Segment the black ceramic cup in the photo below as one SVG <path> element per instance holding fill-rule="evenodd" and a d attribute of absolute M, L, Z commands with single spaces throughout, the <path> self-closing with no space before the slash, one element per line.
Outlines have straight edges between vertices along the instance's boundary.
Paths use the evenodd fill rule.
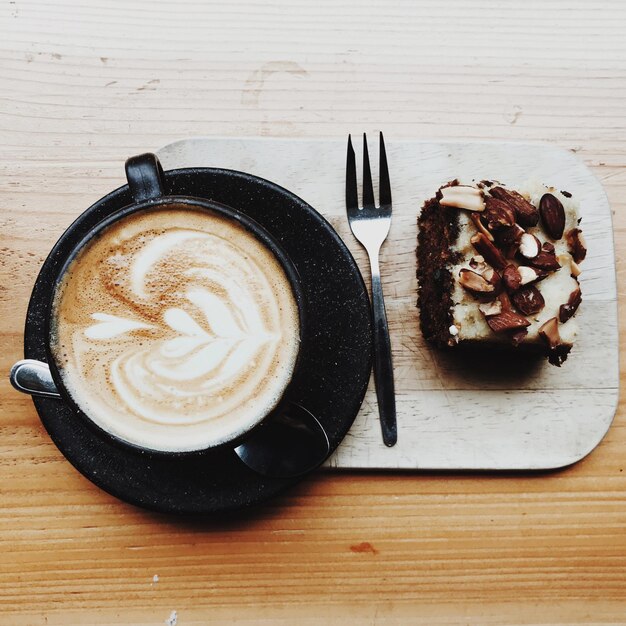
<path fill-rule="evenodd" d="M 146 448 L 122 439 L 97 425 L 81 407 L 64 385 L 52 348 L 53 302 L 57 289 L 72 262 L 86 245 L 117 221 L 139 211 L 157 211 L 162 209 L 187 207 L 191 210 L 204 210 L 227 218 L 236 222 L 250 233 L 273 254 L 283 269 L 292 289 L 298 307 L 300 339 L 305 335 L 305 322 L 304 297 L 297 270 L 278 242 L 254 220 L 233 208 L 216 202 L 194 197 L 179 195 L 167 195 L 164 190 L 164 174 L 156 155 L 149 153 L 130 158 L 126 163 L 126 174 L 133 203 L 113 211 L 88 232 L 65 256 L 58 268 L 54 282 L 51 287 L 45 322 L 47 364 L 34 361 L 21 361 L 28 365 L 29 385 L 22 385 L 15 364 L 11 378 L 14 385 L 18 390 L 35 395 L 57 397 L 73 409 L 74 413 L 100 435 L 123 447 L 143 453 L 158 455 L 187 455 L 225 447 L 237 449 L 268 421 L 285 413 L 295 414 L 289 398 L 290 384 L 286 388 L 279 402 L 269 413 L 245 431 L 234 433 L 232 437 L 192 451 L 168 451 Z M 301 359 L 298 352 L 292 375 L 292 380 L 297 374 Z"/>

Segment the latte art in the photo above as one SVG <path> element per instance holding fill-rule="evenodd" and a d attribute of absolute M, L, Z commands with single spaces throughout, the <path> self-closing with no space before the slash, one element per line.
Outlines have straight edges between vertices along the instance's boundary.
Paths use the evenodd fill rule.
<path fill-rule="evenodd" d="M 200 449 L 232 438 L 260 421 L 279 401 L 293 373 L 299 345 L 299 317 L 294 295 L 283 268 L 270 251 L 235 221 L 212 213 L 173 207 L 134 214 L 117 222 L 84 249 L 70 267 L 54 299 L 53 351 L 65 386 L 80 407 L 102 428 L 129 442 L 156 450 L 181 451 Z"/>

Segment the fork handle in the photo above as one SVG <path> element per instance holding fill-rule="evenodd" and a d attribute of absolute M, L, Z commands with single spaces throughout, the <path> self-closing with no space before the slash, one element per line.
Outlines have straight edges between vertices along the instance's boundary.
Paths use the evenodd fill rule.
<path fill-rule="evenodd" d="M 378 256 L 370 255 L 372 283 L 372 306 L 374 325 L 374 376 L 383 441 L 389 448 L 397 443 L 397 428 L 394 379 L 390 338 L 383 295 Z"/>

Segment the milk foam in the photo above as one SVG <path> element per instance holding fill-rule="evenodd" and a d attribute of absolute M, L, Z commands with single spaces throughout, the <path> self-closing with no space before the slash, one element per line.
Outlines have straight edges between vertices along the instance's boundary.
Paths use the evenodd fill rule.
<path fill-rule="evenodd" d="M 102 428 L 131 443 L 157 450 L 182 451 L 198 449 L 233 438 L 257 423 L 277 404 L 293 374 L 299 343 L 298 307 L 285 272 L 271 252 L 237 223 L 212 213 L 179 208 L 141 212 L 120 220 L 85 248 L 71 266 L 56 295 L 54 305 L 55 330 L 52 335 L 53 352 L 66 387 L 79 406 Z"/>

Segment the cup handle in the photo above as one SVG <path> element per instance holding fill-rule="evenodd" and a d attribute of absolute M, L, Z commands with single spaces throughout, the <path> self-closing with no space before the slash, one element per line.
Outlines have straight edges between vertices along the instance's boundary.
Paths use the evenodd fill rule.
<path fill-rule="evenodd" d="M 10 380 L 15 389 L 33 396 L 60 399 L 61 397 L 52 378 L 49 367 L 46 363 L 31 359 L 24 359 L 14 364 L 10 372 Z"/>
<path fill-rule="evenodd" d="M 136 203 L 160 197 L 164 195 L 164 174 L 163 169 L 157 156 L 152 153 L 146 153 L 131 157 L 126 161 L 125 166 L 126 175 L 131 194 Z"/>

